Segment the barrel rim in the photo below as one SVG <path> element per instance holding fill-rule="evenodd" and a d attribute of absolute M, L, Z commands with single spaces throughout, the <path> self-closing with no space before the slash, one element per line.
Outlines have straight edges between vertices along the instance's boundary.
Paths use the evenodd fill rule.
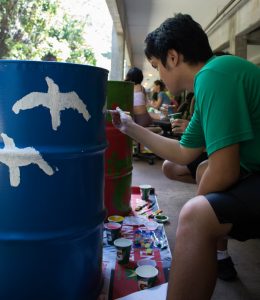
<path fill-rule="evenodd" d="M 86 64 L 82 64 L 67 62 L 46 61 L 28 60 L 20 60 L 4 59 L 0 59 L 0 64 L 6 63 L 10 64 L 14 63 L 19 64 L 25 63 L 36 64 L 49 64 L 64 65 L 84 67 L 90 67 L 88 68 L 98 69 L 104 72 L 109 73 L 109 69 L 108 71 L 107 69 L 95 66 Z"/>
<path fill-rule="evenodd" d="M 112 83 L 115 84 L 120 84 L 118 83 L 123 84 L 129 85 L 129 84 L 133 86 L 134 86 L 134 82 L 128 81 L 113 80 L 108 80 L 108 84 Z"/>

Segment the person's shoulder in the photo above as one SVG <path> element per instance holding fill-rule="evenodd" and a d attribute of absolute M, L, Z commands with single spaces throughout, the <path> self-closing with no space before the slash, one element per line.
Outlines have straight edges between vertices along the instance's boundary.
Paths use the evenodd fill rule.
<path fill-rule="evenodd" d="M 240 73 L 242 68 L 248 69 L 255 69 L 255 70 L 260 72 L 260 68 L 251 62 L 241 57 L 233 55 L 225 55 L 221 56 L 218 56 L 214 57 L 207 62 L 201 70 L 201 71 L 208 70 L 220 71 L 224 71 L 228 70 L 229 72 L 238 70 Z"/>

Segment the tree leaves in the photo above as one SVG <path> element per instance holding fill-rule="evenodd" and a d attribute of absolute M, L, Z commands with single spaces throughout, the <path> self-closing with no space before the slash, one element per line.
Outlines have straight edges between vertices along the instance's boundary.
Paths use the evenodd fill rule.
<path fill-rule="evenodd" d="M 58 61 L 63 61 L 77 63 L 88 63 L 96 66 L 96 60 L 92 49 L 87 45 L 85 37 L 87 22 L 87 18 L 83 19 L 75 19 L 66 12 L 60 4 L 60 0 L 0 0 L 0 58 L 18 59 L 39 60 L 43 58 L 46 54 L 51 54 L 56 57 Z"/>

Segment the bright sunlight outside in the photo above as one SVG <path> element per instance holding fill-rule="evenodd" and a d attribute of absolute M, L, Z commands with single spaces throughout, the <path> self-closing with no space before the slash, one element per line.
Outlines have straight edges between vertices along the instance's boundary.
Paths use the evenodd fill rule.
<path fill-rule="evenodd" d="M 74 16 L 77 18 L 87 17 L 88 23 L 86 37 L 87 44 L 92 48 L 96 58 L 97 62 L 96 66 L 104 68 L 110 71 L 111 67 L 111 47 L 112 25 L 112 20 L 105 0 L 79 0 L 75 1 L 67 0 L 61 0 L 62 5 L 69 11 L 70 15 Z"/>

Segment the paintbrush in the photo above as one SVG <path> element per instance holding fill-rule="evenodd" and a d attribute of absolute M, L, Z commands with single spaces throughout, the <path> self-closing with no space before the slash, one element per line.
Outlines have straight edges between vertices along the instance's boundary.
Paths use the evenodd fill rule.
<path fill-rule="evenodd" d="M 105 111 L 108 113 L 113 113 L 118 112 L 119 114 L 119 111 L 115 110 L 109 110 L 109 109 Z M 130 115 L 130 112 L 128 111 L 121 111 L 124 113 L 128 115 Z"/>

